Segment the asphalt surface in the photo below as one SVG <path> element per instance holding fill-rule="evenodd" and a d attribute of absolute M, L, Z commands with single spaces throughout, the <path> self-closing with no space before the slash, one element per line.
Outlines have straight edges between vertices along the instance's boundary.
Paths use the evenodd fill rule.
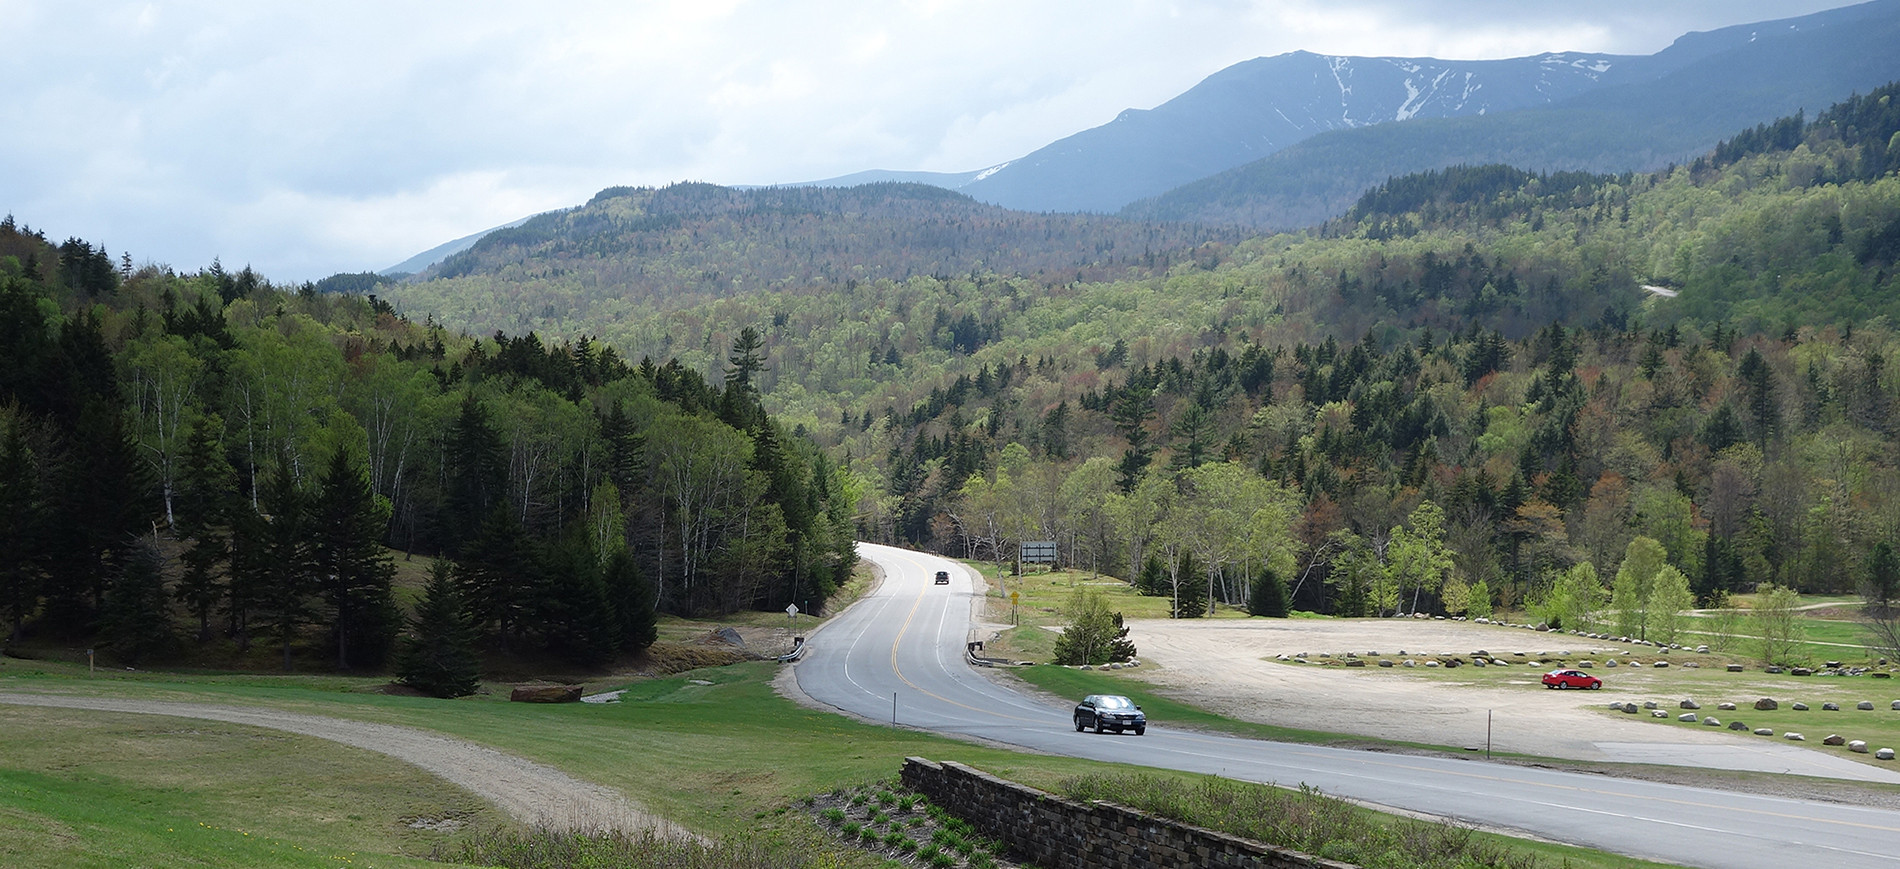
<path fill-rule="evenodd" d="M 1052 705 L 993 683 L 963 659 L 977 594 L 962 567 L 941 557 L 862 543 L 859 554 L 884 568 L 884 583 L 809 638 L 805 658 L 794 666 L 799 689 L 815 700 L 863 718 L 1003 743 L 1047 753 L 1195 772 L 1287 786 L 1310 785 L 1332 795 L 1667 863 L 1716 869 L 1780 869 L 1787 866 L 1892 867 L 1900 862 L 1900 812 L 1488 763 L 1478 759 L 1424 757 L 1270 742 L 1176 730 L 1151 720 L 1146 736 L 1080 733 L 1073 729 L 1070 704 Z M 930 578 L 938 569 L 951 572 L 951 585 L 935 586 Z"/>

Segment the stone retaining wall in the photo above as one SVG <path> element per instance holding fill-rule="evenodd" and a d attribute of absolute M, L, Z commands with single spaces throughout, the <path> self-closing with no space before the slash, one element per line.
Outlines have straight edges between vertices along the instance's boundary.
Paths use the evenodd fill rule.
<path fill-rule="evenodd" d="M 1159 818 L 1136 810 L 1105 802 L 1084 804 L 1001 779 L 955 762 L 938 763 L 914 756 L 907 759 L 901 774 L 902 784 L 974 826 L 981 835 L 998 840 L 1013 857 L 1046 869 L 1177 869 L 1181 867 L 1229 867 L 1252 869 L 1358 869 L 1350 865 Z"/>

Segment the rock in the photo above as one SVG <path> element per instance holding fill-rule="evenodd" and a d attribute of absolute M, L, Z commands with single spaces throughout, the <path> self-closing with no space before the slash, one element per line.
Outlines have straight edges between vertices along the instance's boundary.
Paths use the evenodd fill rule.
<path fill-rule="evenodd" d="M 1697 702 L 1692 699 L 1684 699 L 1678 704 L 1680 709 L 1691 710 L 1695 710 L 1701 708 Z"/>
<path fill-rule="evenodd" d="M 1891 708 L 1896 711 L 1900 711 L 1900 700 L 1896 700 L 1892 702 Z"/>
<path fill-rule="evenodd" d="M 1733 702 L 1722 702 L 1718 704 L 1717 709 L 1721 711 L 1735 711 L 1737 707 Z"/>
<path fill-rule="evenodd" d="M 1635 714 L 1638 710 L 1634 703 L 1623 704 L 1622 711 L 1628 714 Z"/>
<path fill-rule="evenodd" d="M 1757 700 L 1754 704 L 1755 710 L 1768 711 L 1772 711 L 1778 709 L 1779 705 L 1777 701 L 1771 698 L 1764 698 Z"/>
<path fill-rule="evenodd" d="M 1706 654 L 1710 652 L 1710 647 L 1706 645 L 1698 645 L 1695 650 L 1697 653 Z"/>
<path fill-rule="evenodd" d="M 1875 758 L 1881 760 L 1892 760 L 1896 757 L 1894 750 L 1890 748 L 1881 748 L 1874 753 Z"/>
<path fill-rule="evenodd" d="M 742 635 L 733 627 L 725 626 L 712 632 L 713 638 L 720 642 L 739 647 L 745 647 L 745 642 Z"/>
<path fill-rule="evenodd" d="M 1702 723 L 1707 726 L 1716 727 L 1721 726 L 1721 721 L 1713 716 L 1702 718 Z"/>
<path fill-rule="evenodd" d="M 1874 709 L 1874 704 L 1870 701 L 1862 700 L 1857 705 L 1857 710 L 1864 711 L 1870 711 Z"/>
<path fill-rule="evenodd" d="M 1854 740 L 1849 742 L 1847 746 L 1851 752 L 1864 754 L 1868 753 L 1867 743 L 1861 740 Z"/>
<path fill-rule="evenodd" d="M 1699 669 L 1701 665 L 1695 662 L 1686 662 L 1682 665 L 1684 668 L 1695 669 Z"/>
<path fill-rule="evenodd" d="M 1668 713 L 1661 710 L 1656 710 L 1651 712 L 1652 718 L 1664 719 L 1668 719 Z"/>
<path fill-rule="evenodd" d="M 1767 728 L 1758 728 L 1753 731 L 1755 735 L 1766 736 L 1772 736 L 1774 732 L 1772 728 Z"/>
<path fill-rule="evenodd" d="M 510 698 L 512 702 L 554 703 L 580 702 L 583 692 L 583 685 L 523 685 L 512 688 Z"/>
<path fill-rule="evenodd" d="M 1491 663 L 1496 666 L 1509 666 L 1510 662 L 1500 659 L 1493 658 Z"/>
<path fill-rule="evenodd" d="M 1416 667 L 1416 661 L 1411 659 L 1407 659 L 1402 662 L 1402 666 L 1408 668 L 1412 668 Z"/>
<path fill-rule="evenodd" d="M 1365 667 L 1366 663 L 1363 659 L 1353 658 L 1345 661 L 1345 666 L 1350 667 Z"/>
<path fill-rule="evenodd" d="M 1472 663 L 1476 666 L 1481 667 L 1487 666 L 1487 660 L 1483 658 L 1475 658 Z"/>
<path fill-rule="evenodd" d="M 1746 731 L 1749 729 L 1742 721 L 1736 720 L 1738 721 L 1731 721 L 1728 726 L 1728 729 L 1735 731 Z"/>
<path fill-rule="evenodd" d="M 1846 741 L 1845 738 L 1837 734 L 1831 734 L 1822 740 L 1823 745 L 1832 746 L 1837 746 L 1844 745 Z"/>
<path fill-rule="evenodd" d="M 1396 666 L 1395 662 L 1385 659 L 1378 660 L 1378 666 L 1382 668 L 1391 668 Z"/>
<path fill-rule="evenodd" d="M 1424 666 L 1428 668 L 1437 668 L 1441 666 L 1437 660 L 1428 660 Z"/>
<path fill-rule="evenodd" d="M 1784 734 L 1784 738 L 1789 741 L 1805 741 L 1805 737 L 1801 734 L 1797 732 L 1788 732 Z"/>
<path fill-rule="evenodd" d="M 1291 659 L 1286 653 L 1282 653 L 1276 656 L 1276 660 L 1283 661 L 1287 661 Z"/>
<path fill-rule="evenodd" d="M 1652 665 L 1656 668 L 1666 668 L 1669 666 L 1669 662 L 1665 661 L 1657 661 Z"/>
<path fill-rule="evenodd" d="M 1890 679 L 1892 676 L 1891 672 L 1877 671 L 1869 674 L 1872 678 L 1881 679 Z"/>
<path fill-rule="evenodd" d="M 1699 720 L 1699 716 L 1692 712 L 1685 712 L 1678 716 L 1678 720 L 1682 722 L 1693 723 L 1697 722 Z"/>
<path fill-rule="evenodd" d="M 1735 673 L 1744 672 L 1745 670 L 1744 665 L 1738 664 L 1729 664 L 1726 668 L 1727 672 Z"/>
<path fill-rule="evenodd" d="M 1794 711 L 1807 711 L 1811 708 L 1806 704 L 1802 702 L 1796 702 L 1791 705 L 1791 709 Z"/>
<path fill-rule="evenodd" d="M 1828 661 L 1823 665 L 1827 668 L 1832 669 L 1838 669 L 1842 667 L 1842 662 L 1836 661 Z"/>
<path fill-rule="evenodd" d="M 1653 710 L 1659 708 L 1659 704 L 1655 701 L 1645 701 L 1644 708 Z"/>
<path fill-rule="evenodd" d="M 1802 667 L 1795 667 L 1790 672 L 1791 675 L 1799 677 L 1811 676 L 1813 672 L 1812 668 Z"/>
<path fill-rule="evenodd" d="M 1595 661 L 1585 660 L 1580 662 L 1576 665 L 1578 669 L 1589 669 L 1595 667 L 1596 665 Z"/>
<path fill-rule="evenodd" d="M 1773 666 L 1765 668 L 1764 672 L 1771 675 L 1784 673 L 1784 671 L 1781 667 Z"/>
<path fill-rule="evenodd" d="M 1835 702 L 1824 702 L 1821 707 L 1823 711 L 1839 711 L 1840 707 Z"/>
<path fill-rule="evenodd" d="M 1606 661 L 1605 666 L 1609 668 L 1614 668 L 1620 665 L 1618 663 L 1615 659 L 1611 659 Z"/>

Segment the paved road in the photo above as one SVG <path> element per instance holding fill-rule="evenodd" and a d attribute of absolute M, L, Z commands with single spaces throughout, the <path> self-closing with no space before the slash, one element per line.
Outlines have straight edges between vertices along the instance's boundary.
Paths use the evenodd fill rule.
<path fill-rule="evenodd" d="M 962 656 L 976 599 L 970 578 L 953 562 L 923 554 L 863 543 L 860 554 L 884 568 L 884 584 L 810 637 L 806 657 L 795 666 L 799 688 L 815 700 L 864 717 L 1011 744 L 1049 753 L 1175 769 L 1285 785 L 1310 784 L 1325 793 L 1664 862 L 1717 869 L 1781 869 L 1788 866 L 1892 867 L 1900 850 L 1900 812 L 1718 791 L 1488 763 L 1473 759 L 1409 756 L 1269 742 L 1178 731 L 1154 722 L 1145 737 L 1074 732 L 1067 705 L 1052 705 L 999 686 L 967 665 Z M 930 575 L 939 569 L 952 572 L 950 586 L 933 586 Z"/>

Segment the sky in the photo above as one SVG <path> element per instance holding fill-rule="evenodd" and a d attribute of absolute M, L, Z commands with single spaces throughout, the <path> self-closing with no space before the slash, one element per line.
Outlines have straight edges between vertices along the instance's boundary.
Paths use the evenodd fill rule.
<path fill-rule="evenodd" d="M 181 271 L 250 265 L 280 284 L 387 267 L 434 245 L 542 211 L 579 205 L 602 187 L 696 181 L 750 185 L 822 179 L 869 169 L 966 171 L 1001 163 L 1134 108 L 1152 108 L 1234 62 L 1299 50 L 1345 55 L 1491 59 L 1565 50 L 1649 55 L 1686 32 L 1795 16 L 1849 4 L 1841 0 L 958 0 L 625 0 L 618 2 L 149 2 L 0 0 L 0 73 L 10 97 L 0 131 L 0 209 L 58 242 L 72 236 Z"/>

